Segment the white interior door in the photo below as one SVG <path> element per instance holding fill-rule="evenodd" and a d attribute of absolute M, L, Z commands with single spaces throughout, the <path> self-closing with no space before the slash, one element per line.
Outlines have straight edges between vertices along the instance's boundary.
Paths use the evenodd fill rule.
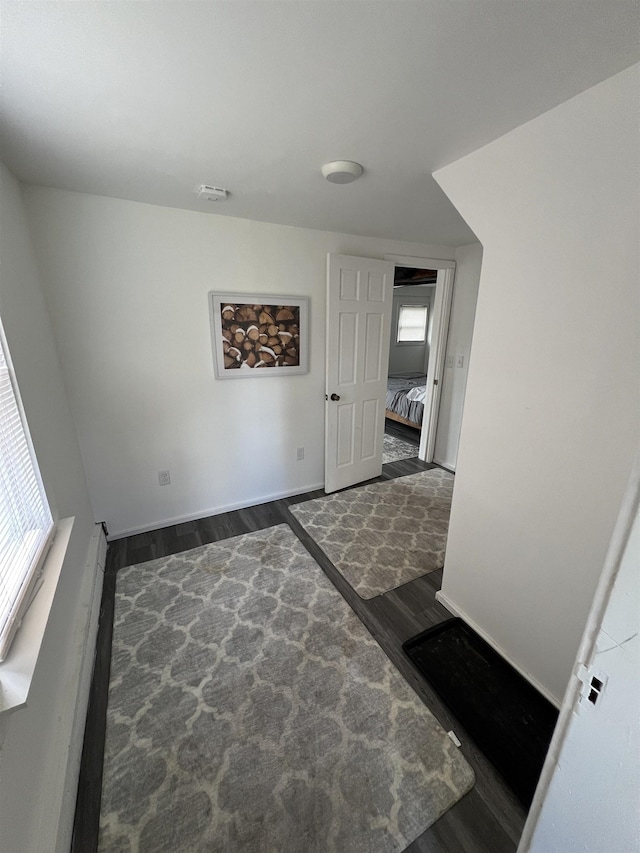
<path fill-rule="evenodd" d="M 390 262 L 329 253 L 327 271 L 327 325 L 325 435 L 325 491 L 329 493 L 377 476 L 381 473 L 391 316 L 393 289 L 394 265 Z"/>

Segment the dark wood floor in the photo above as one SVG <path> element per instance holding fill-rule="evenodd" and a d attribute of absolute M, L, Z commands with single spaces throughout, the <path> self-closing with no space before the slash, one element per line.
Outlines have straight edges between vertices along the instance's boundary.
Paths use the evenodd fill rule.
<path fill-rule="evenodd" d="M 116 572 L 125 566 L 165 556 L 212 542 L 282 523 L 288 523 L 393 662 L 446 729 L 453 729 L 462 743 L 462 751 L 476 773 L 476 785 L 471 791 L 407 849 L 407 853 L 512 853 L 516 850 L 526 815 L 511 791 L 402 652 L 402 642 L 451 616 L 434 598 L 441 584 L 442 571 L 434 572 L 378 597 L 365 601 L 358 596 L 288 511 L 290 504 L 322 496 L 324 492 L 316 491 L 294 497 L 133 536 L 109 543 L 94 671 L 86 726 L 71 853 L 93 853 L 97 848 L 105 727 Z M 434 467 L 415 458 L 385 465 L 380 480 L 389 479 Z M 394 423 L 388 431 L 398 435 Z M 410 439 L 404 431 L 399 437 Z"/>
<path fill-rule="evenodd" d="M 402 439 L 418 446 L 420 441 L 421 430 L 410 427 L 388 419 L 385 419 L 385 432 L 388 434 Z"/>

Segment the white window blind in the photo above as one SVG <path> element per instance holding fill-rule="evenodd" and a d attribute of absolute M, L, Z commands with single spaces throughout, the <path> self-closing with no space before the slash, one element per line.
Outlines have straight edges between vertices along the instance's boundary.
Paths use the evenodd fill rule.
<path fill-rule="evenodd" d="M 426 340 L 426 335 L 428 308 L 426 305 L 400 305 L 398 314 L 397 343 L 424 343 Z"/>
<path fill-rule="evenodd" d="M 53 535 L 53 522 L 18 401 L 8 358 L 4 350 L 4 343 L 0 335 L 0 661 L 6 657 L 11 641 L 31 600 L 45 554 Z"/>

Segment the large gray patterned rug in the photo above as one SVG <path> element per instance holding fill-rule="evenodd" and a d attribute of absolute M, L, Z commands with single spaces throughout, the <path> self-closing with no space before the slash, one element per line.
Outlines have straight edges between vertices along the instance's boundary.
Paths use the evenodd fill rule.
<path fill-rule="evenodd" d="M 401 851 L 473 786 L 473 772 L 429 711 L 415 695 L 286 524 L 125 569 L 118 572 L 105 752 L 99 850 L 111 853 L 323 853 Z"/>
<path fill-rule="evenodd" d="M 405 459 L 417 457 L 418 453 L 418 446 L 397 437 L 385 433 L 383 439 L 383 454 L 382 458 L 383 464 L 404 460 Z"/>
<path fill-rule="evenodd" d="M 443 566 L 454 479 L 453 474 L 435 467 L 420 473 L 346 490 L 288 507 L 290 511 L 338 569 L 361 598 L 369 599 Z"/>

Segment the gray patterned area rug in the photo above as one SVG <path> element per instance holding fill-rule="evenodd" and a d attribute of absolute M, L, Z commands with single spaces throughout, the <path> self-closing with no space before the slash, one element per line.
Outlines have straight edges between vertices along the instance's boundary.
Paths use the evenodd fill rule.
<path fill-rule="evenodd" d="M 385 433 L 383 439 L 383 454 L 382 458 L 383 464 L 399 461 L 406 459 L 417 457 L 418 453 L 418 446 L 397 437 Z"/>
<path fill-rule="evenodd" d="M 112 663 L 107 719 L 99 850 L 111 853 L 308 853 L 383 853 L 402 850 L 473 786 L 473 771 L 426 707 L 422 704 L 286 524 L 121 570 L 117 577 Z"/>
<path fill-rule="evenodd" d="M 443 566 L 454 479 L 453 475 L 439 467 L 415 474 L 351 489 L 290 506 L 289 510 L 324 552 L 361 598 L 369 599 Z"/>

